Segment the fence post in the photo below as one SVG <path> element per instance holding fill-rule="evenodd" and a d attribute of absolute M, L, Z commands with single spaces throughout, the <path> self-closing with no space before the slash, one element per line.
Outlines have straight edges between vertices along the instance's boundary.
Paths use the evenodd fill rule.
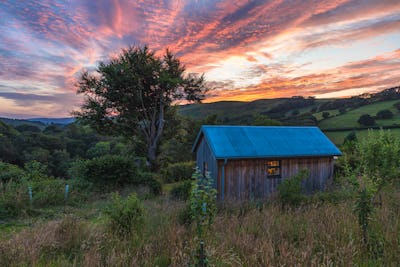
<path fill-rule="evenodd" d="M 204 245 L 204 241 L 202 239 L 200 242 L 199 260 L 199 267 L 204 267 L 206 266 L 205 261 Z"/>
<path fill-rule="evenodd" d="M 30 186 L 28 186 L 28 192 L 30 204 L 31 208 L 32 207 L 33 197 L 32 191 L 32 187 Z"/>

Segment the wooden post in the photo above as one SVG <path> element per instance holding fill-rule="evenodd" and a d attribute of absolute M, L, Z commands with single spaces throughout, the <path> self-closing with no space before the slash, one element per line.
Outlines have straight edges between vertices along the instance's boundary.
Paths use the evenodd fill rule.
<path fill-rule="evenodd" d="M 204 240 L 200 241 L 199 257 L 199 267 L 204 267 L 206 266 L 205 261 L 204 245 L 204 241 L 202 241 Z"/>

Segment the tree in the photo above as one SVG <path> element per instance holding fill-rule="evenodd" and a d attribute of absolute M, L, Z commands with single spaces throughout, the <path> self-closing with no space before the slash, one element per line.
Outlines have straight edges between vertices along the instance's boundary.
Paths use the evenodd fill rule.
<path fill-rule="evenodd" d="M 326 119 L 330 116 L 330 113 L 328 112 L 323 112 L 322 115 L 323 118 Z"/>
<path fill-rule="evenodd" d="M 371 126 L 375 124 L 375 119 L 371 116 L 368 114 L 364 114 L 360 116 L 357 122 L 362 125 L 367 126 Z"/>
<path fill-rule="evenodd" d="M 268 116 L 264 115 L 257 115 L 254 120 L 253 123 L 253 125 L 258 126 L 280 126 L 283 124 L 279 121 L 275 120 L 269 118 Z"/>
<path fill-rule="evenodd" d="M 400 102 L 397 102 L 394 104 L 393 105 L 398 111 L 400 111 Z"/>
<path fill-rule="evenodd" d="M 80 112 L 73 112 L 77 118 L 89 124 L 99 132 L 116 133 L 122 134 L 131 138 L 140 135 L 145 139 L 148 163 L 154 167 L 157 154 L 157 150 L 164 128 L 167 111 L 178 101 L 183 100 L 190 102 L 199 102 L 204 99 L 206 90 L 203 77 L 193 74 L 185 75 L 185 68 L 179 60 L 168 49 L 162 57 L 157 56 L 146 47 L 130 47 L 124 50 L 116 57 L 107 62 L 101 62 L 95 73 L 83 72 L 78 84 L 78 94 L 82 94 L 86 97 Z"/>
<path fill-rule="evenodd" d="M 379 119 L 389 119 L 393 117 L 393 115 L 392 111 L 391 111 L 387 109 L 383 110 L 379 110 L 381 111 L 377 112 L 376 117 Z"/>

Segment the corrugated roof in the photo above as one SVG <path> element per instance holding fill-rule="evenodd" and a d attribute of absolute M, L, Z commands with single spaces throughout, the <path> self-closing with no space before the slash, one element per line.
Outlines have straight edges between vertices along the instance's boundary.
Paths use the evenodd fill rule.
<path fill-rule="evenodd" d="M 268 158 L 320 156 L 337 156 L 342 155 L 340 151 L 321 131 L 318 127 L 303 127 L 281 126 L 206 126 L 202 126 L 194 145 L 193 150 L 197 148 L 197 143 L 201 140 L 201 136 L 204 136 L 213 151 L 216 158 Z"/>

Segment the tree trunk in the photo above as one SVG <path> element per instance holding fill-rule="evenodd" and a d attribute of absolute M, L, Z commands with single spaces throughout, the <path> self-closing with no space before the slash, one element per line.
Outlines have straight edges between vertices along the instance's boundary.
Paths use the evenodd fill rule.
<path fill-rule="evenodd" d="M 147 158 L 147 165 L 152 169 L 150 170 L 155 170 L 156 168 L 157 149 L 157 144 L 154 144 L 150 143 L 149 145 L 148 143 Z"/>

